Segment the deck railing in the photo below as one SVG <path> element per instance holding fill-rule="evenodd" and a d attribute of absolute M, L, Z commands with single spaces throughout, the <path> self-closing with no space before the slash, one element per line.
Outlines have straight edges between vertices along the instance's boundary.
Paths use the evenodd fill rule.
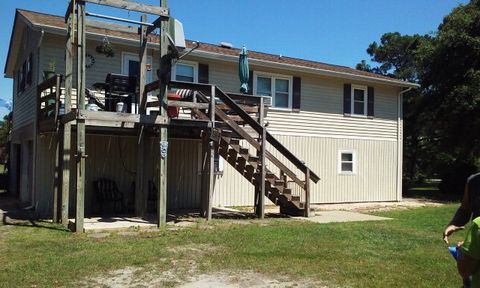
<path fill-rule="evenodd" d="M 58 74 L 53 77 L 48 79 L 41 83 L 37 87 L 37 120 L 39 124 L 46 119 L 53 119 L 56 124 L 59 116 L 60 102 L 61 93 L 62 95 L 61 86 L 63 75 Z"/>

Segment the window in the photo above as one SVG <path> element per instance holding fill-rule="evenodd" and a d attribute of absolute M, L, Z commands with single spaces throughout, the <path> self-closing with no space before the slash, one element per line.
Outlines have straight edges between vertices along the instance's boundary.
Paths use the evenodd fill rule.
<path fill-rule="evenodd" d="M 254 94 L 261 96 L 268 96 L 272 97 L 272 106 L 276 108 L 282 108 L 291 109 L 292 105 L 292 78 L 284 76 L 276 75 L 255 74 L 254 81 Z"/>
<path fill-rule="evenodd" d="M 17 78 L 18 83 L 17 90 L 17 94 L 22 93 L 25 89 L 25 63 L 27 62 L 24 62 L 24 63 L 20 68 L 18 72 L 18 80 Z"/>
<path fill-rule="evenodd" d="M 139 58 L 138 54 L 128 53 L 122 53 L 122 69 L 121 73 L 124 75 L 135 76 L 137 77 L 137 81 L 139 81 L 140 69 L 139 62 Z M 146 82 L 149 83 L 153 81 L 152 78 L 152 58 L 151 56 L 147 56 L 147 61 L 146 65 L 147 69 L 146 78 Z"/>
<path fill-rule="evenodd" d="M 338 169 L 338 173 L 341 174 L 355 174 L 356 172 L 356 155 L 355 151 L 349 150 L 340 150 L 338 154 L 339 156 Z"/>
<path fill-rule="evenodd" d="M 28 58 L 26 62 L 26 82 L 29 87 L 32 83 L 32 74 L 33 68 L 32 70 L 33 60 L 33 53 L 30 53 Z"/>
<path fill-rule="evenodd" d="M 367 87 L 363 86 L 360 86 L 352 85 L 352 91 L 351 96 L 352 94 L 351 105 L 352 105 L 351 110 L 353 115 L 361 115 L 366 116 L 367 114 Z"/>
<path fill-rule="evenodd" d="M 172 67 L 172 80 L 196 83 L 198 82 L 198 63 L 186 61 L 182 61 L 177 63 Z"/>

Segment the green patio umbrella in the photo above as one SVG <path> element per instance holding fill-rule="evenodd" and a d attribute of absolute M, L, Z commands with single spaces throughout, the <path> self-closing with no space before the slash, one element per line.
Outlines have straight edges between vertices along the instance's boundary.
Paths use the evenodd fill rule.
<path fill-rule="evenodd" d="M 248 54 L 247 50 L 244 46 L 240 52 L 239 59 L 239 77 L 241 85 L 240 90 L 240 92 L 245 94 L 247 93 L 249 89 L 248 85 L 249 79 L 249 71 L 248 58 Z"/>

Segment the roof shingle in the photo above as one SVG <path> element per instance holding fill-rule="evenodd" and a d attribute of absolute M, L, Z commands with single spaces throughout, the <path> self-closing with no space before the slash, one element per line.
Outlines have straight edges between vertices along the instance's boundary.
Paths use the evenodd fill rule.
<path fill-rule="evenodd" d="M 349 74 L 353 75 L 392 81 L 401 82 L 412 85 L 412 83 L 405 82 L 381 75 L 358 70 L 344 66 L 328 64 L 320 62 L 301 59 L 265 53 L 253 51 L 249 51 L 249 58 L 258 60 L 309 68 L 318 69 Z M 66 29 L 66 25 L 63 17 L 25 10 L 16 10 L 34 25 L 49 26 Z M 130 33 L 123 31 L 107 29 L 98 27 L 88 26 L 86 31 L 92 33 L 109 35 L 109 36 L 135 40 L 139 39 L 139 35 L 135 33 Z M 241 49 L 233 48 L 227 48 L 216 45 L 200 42 L 197 50 L 231 56 L 238 56 Z M 149 42 L 158 43 L 159 40 L 157 35 L 151 34 L 149 37 Z M 193 42 L 187 40 L 187 47 L 194 47 Z"/>

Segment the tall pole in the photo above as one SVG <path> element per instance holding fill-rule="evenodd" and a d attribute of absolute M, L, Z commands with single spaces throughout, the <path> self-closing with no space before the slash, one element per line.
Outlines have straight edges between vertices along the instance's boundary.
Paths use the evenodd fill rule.
<path fill-rule="evenodd" d="M 145 154 L 145 145 L 144 125 L 139 124 L 137 135 L 137 160 L 135 196 L 135 212 L 136 216 L 144 217 L 147 200 L 145 189 L 145 179 L 143 176 L 144 172 Z M 142 26 L 140 30 L 141 32 L 140 38 L 139 67 L 140 65 L 139 84 L 138 111 L 139 115 L 146 114 L 146 95 L 144 95 L 146 81 L 147 41 L 147 26 Z M 140 21 L 143 22 L 147 22 L 147 15 L 142 15 Z"/>
<path fill-rule="evenodd" d="M 168 145 L 168 126 L 161 126 L 160 129 L 159 145 L 160 150 L 159 169 L 158 210 L 158 226 L 161 227 L 166 225 L 167 211 L 167 167 Z M 167 71 L 170 66 L 168 61 L 172 61 L 168 57 L 168 41 L 167 34 L 169 31 L 169 25 L 168 21 L 161 21 L 160 42 L 160 59 L 159 68 L 161 72 L 159 79 L 159 101 L 160 105 L 159 110 L 161 116 L 166 118 L 167 116 L 168 101 L 167 96 L 167 83 L 168 79 L 166 79 Z M 164 8 L 168 8 L 167 0 L 160 0 L 160 6 Z"/>
<path fill-rule="evenodd" d="M 86 154 L 85 123 L 85 119 L 77 119 L 77 157 L 76 161 L 77 165 L 76 198 L 76 208 L 75 231 L 78 232 L 83 232 L 84 226 L 84 215 L 85 181 L 85 160 Z M 77 5 L 77 46 L 78 44 L 77 53 L 77 109 L 80 110 L 84 109 L 85 105 L 85 58 L 86 54 L 85 23 L 85 3 L 80 1 Z"/>
<path fill-rule="evenodd" d="M 63 127 L 62 156 L 62 188 L 61 223 L 66 227 L 68 227 L 69 215 L 69 203 L 70 181 L 70 157 L 72 152 L 71 149 L 71 122 L 66 122 Z M 65 90 L 64 109 L 64 113 L 67 114 L 71 111 L 72 79 L 73 81 L 73 45 L 75 29 L 75 16 L 74 9 L 72 9 L 68 17 L 66 49 L 65 76 Z M 75 7 L 75 3 L 71 4 Z"/>

